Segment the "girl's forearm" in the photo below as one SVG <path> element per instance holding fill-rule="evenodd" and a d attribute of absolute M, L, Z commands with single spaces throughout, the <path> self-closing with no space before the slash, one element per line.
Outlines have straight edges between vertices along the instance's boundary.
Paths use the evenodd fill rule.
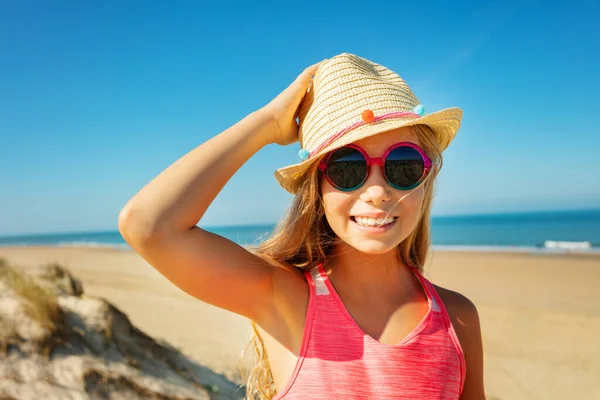
<path fill-rule="evenodd" d="M 239 168 L 264 146 L 273 142 L 273 136 L 276 126 L 273 119 L 265 113 L 259 110 L 250 114 L 223 132 L 200 145 L 176 161 L 146 185 L 128 202 L 119 215 L 119 229 L 127 240 L 144 240 L 156 234 L 171 232 L 175 230 L 187 230 L 197 225 L 214 199 Z"/>

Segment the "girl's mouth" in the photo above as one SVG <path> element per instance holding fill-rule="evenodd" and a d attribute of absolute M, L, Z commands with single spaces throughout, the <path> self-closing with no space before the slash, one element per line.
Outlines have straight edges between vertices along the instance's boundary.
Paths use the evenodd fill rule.
<path fill-rule="evenodd" d="M 360 230 L 364 232 L 375 233 L 380 233 L 385 232 L 389 230 L 395 226 L 398 217 L 394 217 L 392 221 L 380 226 L 377 223 L 373 226 L 358 223 L 355 217 L 351 215 L 350 219 L 355 227 Z"/>

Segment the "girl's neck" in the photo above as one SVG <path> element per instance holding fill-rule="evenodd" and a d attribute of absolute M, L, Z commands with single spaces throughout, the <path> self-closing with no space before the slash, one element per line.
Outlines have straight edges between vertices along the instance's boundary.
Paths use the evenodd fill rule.
<path fill-rule="evenodd" d="M 332 282 L 336 285 L 336 289 L 352 291 L 356 295 L 361 297 L 386 296 L 392 296 L 400 294 L 404 291 L 412 273 L 407 266 L 400 258 L 396 249 L 384 254 L 375 255 L 363 253 L 349 246 L 333 251 L 323 265 Z"/>

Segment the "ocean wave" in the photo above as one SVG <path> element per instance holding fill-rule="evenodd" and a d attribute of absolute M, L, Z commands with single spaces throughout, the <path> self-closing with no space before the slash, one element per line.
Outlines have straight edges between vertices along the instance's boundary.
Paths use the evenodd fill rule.
<path fill-rule="evenodd" d="M 594 246 L 587 248 L 576 248 L 572 249 L 566 248 L 551 248 L 540 246 L 525 246 L 483 245 L 432 245 L 430 250 L 437 251 L 476 252 L 503 252 L 557 254 L 600 254 L 600 247 Z M 30 247 L 39 246 L 62 247 L 102 248 L 122 250 L 133 250 L 127 243 L 115 243 L 91 241 L 76 241 L 40 242 L 31 241 L 29 242 L 18 242 L 0 243 L 0 247 Z M 248 248 L 248 244 L 242 246 Z"/>
<path fill-rule="evenodd" d="M 102 248 L 110 248 L 124 250 L 131 250 L 131 247 L 126 243 L 106 243 L 90 241 L 66 241 L 64 242 L 58 242 L 55 246 L 62 247 L 79 247 Z"/>
<path fill-rule="evenodd" d="M 530 253 L 553 254 L 600 254 L 600 247 L 594 247 L 578 249 L 551 248 L 532 246 L 504 246 L 482 245 L 431 245 L 432 250 L 443 251 L 472 252 L 505 252 Z"/>

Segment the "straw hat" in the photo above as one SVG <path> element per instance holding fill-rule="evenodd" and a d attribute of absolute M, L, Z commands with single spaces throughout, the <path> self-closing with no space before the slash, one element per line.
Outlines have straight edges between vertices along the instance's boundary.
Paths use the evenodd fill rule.
<path fill-rule="evenodd" d="M 448 108 L 426 115 L 424 109 L 410 88 L 398 74 L 383 66 L 353 54 L 343 53 L 324 61 L 317 70 L 309 88 L 299 108 L 299 138 L 302 149 L 299 151 L 300 163 L 278 169 L 275 173 L 275 178 L 284 189 L 293 194 L 297 192 L 304 174 L 314 161 L 330 151 L 361 139 L 398 128 L 418 124 L 426 124 L 434 130 L 443 150 L 447 147 L 454 138 L 460 126 L 462 115 L 461 108 Z"/>

